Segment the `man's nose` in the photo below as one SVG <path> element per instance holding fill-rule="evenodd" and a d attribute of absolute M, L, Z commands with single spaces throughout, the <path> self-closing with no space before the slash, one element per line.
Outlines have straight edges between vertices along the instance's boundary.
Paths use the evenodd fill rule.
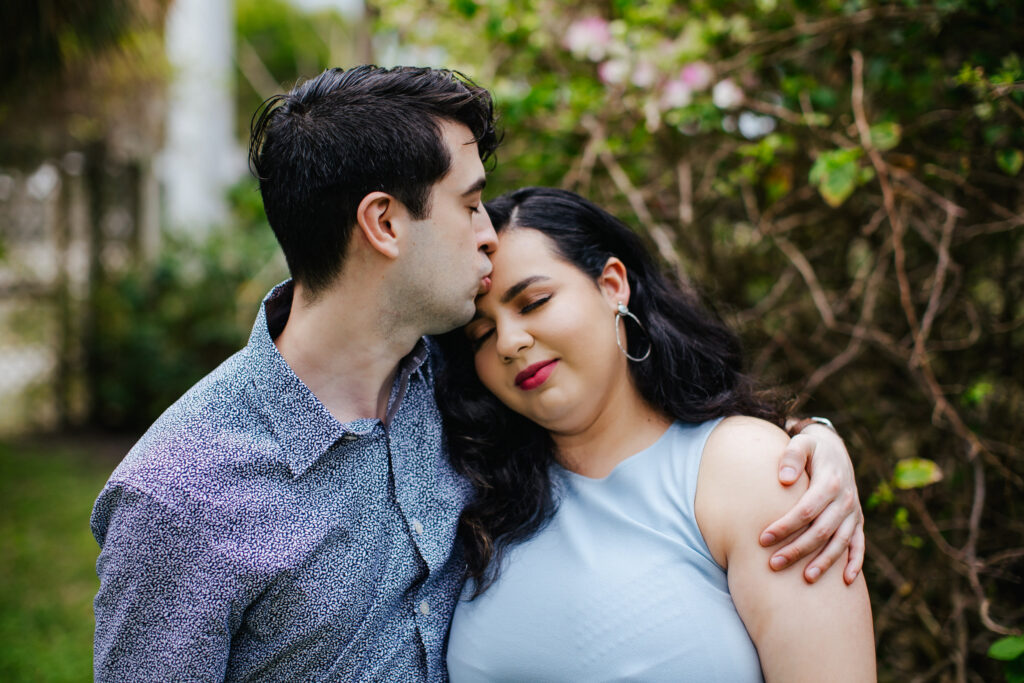
<path fill-rule="evenodd" d="M 479 214 L 474 224 L 478 249 L 482 251 L 486 254 L 491 254 L 496 250 L 498 241 L 495 229 L 487 212 L 485 207 L 481 205 Z"/>

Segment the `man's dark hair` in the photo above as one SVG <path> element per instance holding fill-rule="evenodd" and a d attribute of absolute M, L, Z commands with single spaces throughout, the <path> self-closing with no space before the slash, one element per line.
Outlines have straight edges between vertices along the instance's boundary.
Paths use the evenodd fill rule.
<path fill-rule="evenodd" d="M 253 116 L 249 154 L 251 168 L 258 178 L 266 215 L 286 258 L 292 277 L 315 296 L 339 274 L 360 201 L 371 192 L 380 191 L 393 195 L 418 219 L 429 216 L 431 187 L 448 173 L 452 160 L 440 133 L 442 120 L 464 124 L 474 134 L 482 161 L 487 161 L 499 143 L 490 94 L 457 71 L 409 67 L 384 68 L 366 65 L 347 69 L 329 69 L 284 94 L 268 98 Z"/>

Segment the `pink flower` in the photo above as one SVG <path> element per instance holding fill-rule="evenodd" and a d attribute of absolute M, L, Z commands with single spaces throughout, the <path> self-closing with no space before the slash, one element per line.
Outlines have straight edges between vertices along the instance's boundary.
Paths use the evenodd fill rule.
<path fill-rule="evenodd" d="M 744 99 L 744 92 L 730 79 L 724 79 L 716 83 L 712 91 L 712 100 L 714 105 L 721 109 L 733 109 L 741 105 Z"/>
<path fill-rule="evenodd" d="M 690 87 L 694 91 L 701 91 L 705 90 L 710 86 L 713 76 L 713 70 L 706 62 L 700 61 L 690 63 L 683 67 L 680 73 L 680 79 Z"/>
<path fill-rule="evenodd" d="M 598 75 L 601 81 L 606 84 L 620 84 L 624 82 L 629 75 L 630 68 L 628 63 L 624 60 L 617 59 L 613 59 L 602 63 L 598 68 Z"/>
<path fill-rule="evenodd" d="M 662 108 L 667 109 L 680 108 L 689 105 L 692 101 L 692 90 L 686 83 L 679 79 L 673 79 L 665 83 L 662 92 L 660 102 Z"/>
<path fill-rule="evenodd" d="M 654 85 L 658 76 L 657 70 L 651 62 L 641 61 L 634 68 L 631 78 L 631 82 L 638 88 L 648 88 Z"/>
<path fill-rule="evenodd" d="M 599 17 L 587 17 L 573 22 L 567 30 L 562 44 L 578 58 L 586 57 L 593 61 L 599 61 L 607 55 L 607 48 L 612 39 L 609 22 Z"/>

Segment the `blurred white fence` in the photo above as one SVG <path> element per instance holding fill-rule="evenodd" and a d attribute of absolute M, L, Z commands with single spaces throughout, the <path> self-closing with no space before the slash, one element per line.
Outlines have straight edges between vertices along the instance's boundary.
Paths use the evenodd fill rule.
<path fill-rule="evenodd" d="M 92 285 L 103 272 L 155 251 L 159 220 L 157 212 L 158 191 L 148 165 L 104 162 L 74 151 L 57 160 L 45 161 L 31 171 L 0 167 L 0 434 L 6 435 L 36 431 L 52 431 L 82 423 L 88 412 L 88 373 L 85 351 L 90 326 L 89 305 Z"/>

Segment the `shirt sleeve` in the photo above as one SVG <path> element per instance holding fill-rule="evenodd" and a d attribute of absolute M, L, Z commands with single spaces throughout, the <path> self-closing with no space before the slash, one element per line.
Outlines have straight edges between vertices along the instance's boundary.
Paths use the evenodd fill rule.
<path fill-rule="evenodd" d="M 101 549 L 97 564 L 100 587 L 94 602 L 95 621 L 94 660 L 94 681 L 224 681 L 230 649 L 232 602 L 237 588 L 225 561 L 216 552 L 215 531 L 202 523 L 202 516 L 183 512 L 131 487 L 111 484 L 101 493 L 92 515 L 92 529 Z"/>

